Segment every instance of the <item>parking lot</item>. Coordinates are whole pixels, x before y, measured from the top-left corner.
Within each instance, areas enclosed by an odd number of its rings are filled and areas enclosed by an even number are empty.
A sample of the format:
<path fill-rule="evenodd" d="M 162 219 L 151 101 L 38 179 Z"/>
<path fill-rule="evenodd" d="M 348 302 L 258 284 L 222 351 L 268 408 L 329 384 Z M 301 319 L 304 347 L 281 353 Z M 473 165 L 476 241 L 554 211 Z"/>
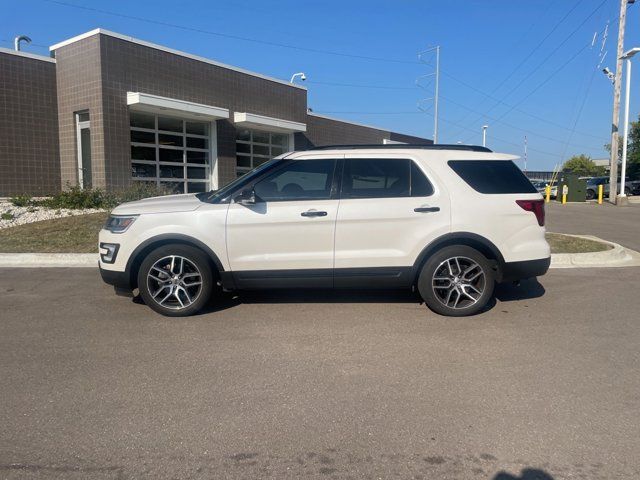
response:
<path fill-rule="evenodd" d="M 636 203 L 623 207 L 619 207 L 606 203 L 599 205 L 592 202 L 567 204 L 563 205 L 553 201 L 546 205 L 547 213 L 547 230 L 552 232 L 585 235 L 594 235 L 604 239 L 618 243 L 633 250 L 640 251 L 640 204 Z"/>
<path fill-rule="evenodd" d="M 0 397 L 0 477 L 37 479 L 222 478 L 484 478 L 494 479 L 637 478 L 640 473 L 639 440 L 640 391 L 637 268 L 597 270 L 556 270 L 536 282 L 500 287 L 496 304 L 487 312 L 474 318 L 444 318 L 429 312 L 412 294 L 346 292 L 266 293 L 225 300 L 219 308 L 193 318 L 173 320 L 156 315 L 145 306 L 114 295 L 93 269 L 3 269 L 0 281 L 0 363 L 2 386 Z"/>

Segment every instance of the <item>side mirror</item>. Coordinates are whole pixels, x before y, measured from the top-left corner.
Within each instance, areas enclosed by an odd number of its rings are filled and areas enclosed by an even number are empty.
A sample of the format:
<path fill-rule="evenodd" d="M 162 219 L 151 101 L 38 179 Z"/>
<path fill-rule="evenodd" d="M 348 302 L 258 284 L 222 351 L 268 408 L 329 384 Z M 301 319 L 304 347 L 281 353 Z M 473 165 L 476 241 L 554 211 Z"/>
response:
<path fill-rule="evenodd" d="M 243 205 L 255 205 L 256 199 L 255 192 L 253 188 L 248 188 L 250 189 L 243 190 L 239 195 L 234 198 L 235 203 Z"/>

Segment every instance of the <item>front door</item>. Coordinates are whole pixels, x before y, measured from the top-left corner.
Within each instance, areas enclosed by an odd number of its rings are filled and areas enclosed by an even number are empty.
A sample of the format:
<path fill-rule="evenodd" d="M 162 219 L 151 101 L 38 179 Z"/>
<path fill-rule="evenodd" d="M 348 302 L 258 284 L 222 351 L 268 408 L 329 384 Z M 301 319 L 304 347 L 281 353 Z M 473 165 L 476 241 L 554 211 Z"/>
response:
<path fill-rule="evenodd" d="M 433 176 L 415 160 L 387 153 L 383 154 L 356 154 L 346 155 L 342 180 L 341 198 L 336 227 L 335 252 L 335 287 L 364 285 L 375 286 L 406 286 L 412 282 L 411 275 L 413 264 L 424 247 L 439 236 L 449 232 L 450 226 L 450 206 L 448 196 L 442 185 L 438 185 Z"/>
<path fill-rule="evenodd" d="M 229 263 L 238 288 L 279 288 L 306 285 L 314 287 L 332 287 L 335 224 L 339 203 L 334 185 L 337 160 L 333 158 L 315 158 L 287 161 L 282 167 L 251 185 L 245 187 L 245 191 L 253 189 L 255 196 L 255 204 L 240 204 L 232 199 L 228 210 L 226 232 Z"/>

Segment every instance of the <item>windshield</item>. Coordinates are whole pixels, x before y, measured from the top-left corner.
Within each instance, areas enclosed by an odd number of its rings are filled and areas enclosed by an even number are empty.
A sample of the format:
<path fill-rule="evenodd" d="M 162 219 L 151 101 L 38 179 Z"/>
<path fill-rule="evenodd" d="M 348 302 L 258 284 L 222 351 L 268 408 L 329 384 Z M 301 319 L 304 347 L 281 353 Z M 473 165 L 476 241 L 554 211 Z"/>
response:
<path fill-rule="evenodd" d="M 275 159 L 272 159 L 262 164 L 226 185 L 218 190 L 206 192 L 198 194 L 198 198 L 202 201 L 210 202 L 219 201 L 225 198 L 230 194 L 244 185 L 250 182 L 254 178 L 263 172 L 282 160 L 280 157 Z"/>

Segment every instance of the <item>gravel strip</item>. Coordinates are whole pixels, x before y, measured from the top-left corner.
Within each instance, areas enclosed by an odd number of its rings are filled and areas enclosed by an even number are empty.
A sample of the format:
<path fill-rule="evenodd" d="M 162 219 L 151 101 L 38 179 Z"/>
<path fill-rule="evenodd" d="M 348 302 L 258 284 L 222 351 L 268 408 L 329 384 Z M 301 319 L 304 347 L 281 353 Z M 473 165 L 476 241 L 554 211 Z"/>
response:
<path fill-rule="evenodd" d="M 0 229 L 39 221 L 72 216 L 95 213 L 105 211 L 101 209 L 51 209 L 43 207 L 16 207 L 6 200 L 0 200 L 0 215 L 8 214 L 12 215 L 13 219 L 0 219 Z"/>

